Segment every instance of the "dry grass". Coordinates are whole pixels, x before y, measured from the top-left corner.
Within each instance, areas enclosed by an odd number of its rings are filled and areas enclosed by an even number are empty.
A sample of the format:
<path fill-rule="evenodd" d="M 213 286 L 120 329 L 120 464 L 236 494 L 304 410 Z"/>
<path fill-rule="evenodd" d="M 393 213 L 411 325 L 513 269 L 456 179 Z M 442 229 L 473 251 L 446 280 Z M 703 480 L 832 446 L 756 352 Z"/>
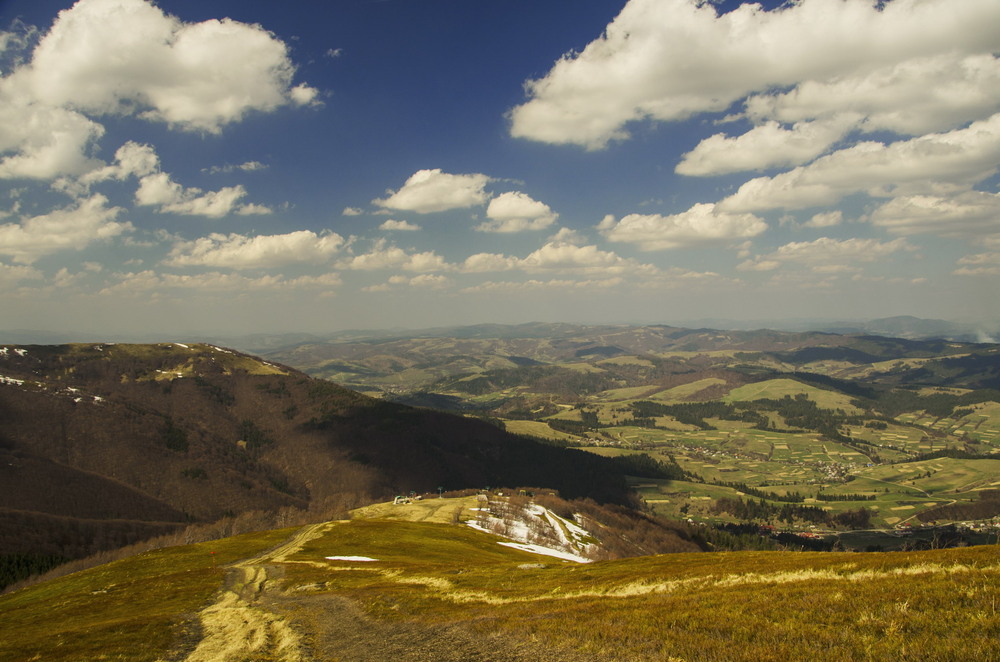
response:
<path fill-rule="evenodd" d="M 716 661 L 812 659 L 835 660 L 1000 660 L 1000 553 L 995 546 L 884 554 L 758 552 L 674 554 L 577 565 L 500 546 L 496 538 L 461 525 L 438 522 L 451 516 L 447 506 L 429 501 L 387 511 L 398 519 L 356 519 L 310 530 L 316 537 L 268 553 L 266 561 L 288 594 L 347 598 L 379 622 L 415 628 L 463 627 L 476 632 L 577 651 L 598 659 Z M 208 551 L 216 551 L 219 566 L 252 556 L 290 535 L 287 530 L 215 543 L 163 550 L 67 577 L 0 598 L 0 660 L 153 660 L 177 641 L 185 616 L 205 605 L 222 582 L 222 570 L 211 568 Z M 329 561 L 328 556 L 367 556 L 377 562 Z"/>

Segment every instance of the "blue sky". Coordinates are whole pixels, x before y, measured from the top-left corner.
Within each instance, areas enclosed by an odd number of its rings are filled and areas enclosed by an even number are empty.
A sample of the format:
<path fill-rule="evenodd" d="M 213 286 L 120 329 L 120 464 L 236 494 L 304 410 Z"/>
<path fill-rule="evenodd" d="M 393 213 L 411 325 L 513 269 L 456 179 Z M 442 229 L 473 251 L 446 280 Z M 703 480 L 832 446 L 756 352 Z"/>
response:
<path fill-rule="evenodd" d="M 995 323 L 1000 314 L 1000 59 L 1000 4 L 992 0 L 891 0 L 878 7 L 864 0 L 810 0 L 758 4 L 657 0 L 548 2 L 513 0 L 304 0 L 293 2 L 160 0 L 0 1 L 0 329 L 35 328 L 83 335 L 282 332 L 531 321 L 673 323 L 702 318 L 872 318 L 902 314 Z"/>

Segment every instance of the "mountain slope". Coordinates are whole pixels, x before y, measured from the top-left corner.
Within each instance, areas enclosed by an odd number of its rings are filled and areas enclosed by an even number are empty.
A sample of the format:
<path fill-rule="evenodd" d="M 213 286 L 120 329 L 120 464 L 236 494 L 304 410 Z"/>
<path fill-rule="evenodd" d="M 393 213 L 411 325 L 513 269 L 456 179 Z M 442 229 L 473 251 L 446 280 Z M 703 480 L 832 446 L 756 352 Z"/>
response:
<path fill-rule="evenodd" d="M 558 449 L 516 437 L 484 422 L 377 401 L 286 367 L 213 346 L 172 344 L 150 345 L 0 346 L 0 478 L 0 517 L 9 523 L 0 552 L 32 551 L 77 556 L 102 547 L 90 533 L 70 534 L 54 524 L 53 517 L 71 518 L 134 532 L 141 525 L 161 531 L 193 521 L 207 521 L 250 510 L 273 510 L 285 507 L 336 510 L 393 494 L 482 487 L 486 485 L 544 485 L 568 494 L 622 502 L 628 499 L 623 476 L 611 463 L 581 452 Z M 44 545 L 39 546 L 39 531 L 25 538 L 23 532 L 53 528 Z"/>
<path fill-rule="evenodd" d="M 457 524 L 382 519 L 333 522 L 157 551 L 0 596 L 0 659 L 66 660 L 126 658 L 135 661 L 224 659 L 209 656 L 235 643 L 241 655 L 280 661 L 417 659 L 580 662 L 594 660 L 682 660 L 886 659 L 991 660 L 1000 656 L 997 640 L 1000 567 L 992 547 L 877 554 L 760 552 L 662 555 L 578 565 L 504 546 L 501 539 Z"/>

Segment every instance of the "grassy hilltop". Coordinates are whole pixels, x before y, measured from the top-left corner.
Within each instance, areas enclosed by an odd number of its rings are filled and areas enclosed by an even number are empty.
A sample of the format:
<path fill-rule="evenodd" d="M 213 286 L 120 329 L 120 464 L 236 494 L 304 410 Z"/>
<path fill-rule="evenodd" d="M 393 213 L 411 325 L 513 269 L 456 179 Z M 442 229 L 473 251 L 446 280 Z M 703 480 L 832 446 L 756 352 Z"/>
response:
<path fill-rule="evenodd" d="M 354 660 L 737 660 L 1000 660 L 1000 617 L 995 606 L 1000 595 L 1000 556 L 994 546 L 883 554 L 759 552 L 666 555 L 578 564 L 502 546 L 497 538 L 458 523 L 476 502 L 434 499 L 422 505 L 372 508 L 364 518 L 247 535 L 210 543 L 161 550 L 78 573 L 0 597 L 0 659 L 5 660 Z"/>

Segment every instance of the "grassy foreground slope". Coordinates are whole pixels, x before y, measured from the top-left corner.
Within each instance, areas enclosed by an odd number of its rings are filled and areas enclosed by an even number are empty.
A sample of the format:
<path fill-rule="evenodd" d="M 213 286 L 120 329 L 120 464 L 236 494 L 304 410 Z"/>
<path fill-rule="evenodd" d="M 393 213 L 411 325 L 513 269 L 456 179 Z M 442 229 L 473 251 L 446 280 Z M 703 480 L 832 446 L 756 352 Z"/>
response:
<path fill-rule="evenodd" d="M 1000 551 L 990 546 L 920 552 L 874 554 L 757 552 L 667 555 L 578 564 L 501 546 L 498 538 L 452 522 L 458 503 L 401 515 L 397 508 L 368 511 L 375 518 L 331 523 L 298 536 L 279 553 L 260 554 L 296 533 L 290 530 L 255 534 L 213 543 L 163 550 L 73 575 L 0 597 L 0 660 L 153 660 L 244 659 L 206 656 L 195 646 L 211 637 L 212 624 L 205 615 L 223 603 L 219 592 L 235 572 L 265 574 L 255 594 L 240 593 L 248 607 L 269 614 L 267 623 L 288 625 L 296 634 L 293 646 L 269 646 L 247 635 L 246 651 L 258 643 L 263 647 L 246 660 L 369 660 L 386 659 L 595 660 L 1000 660 Z"/>

